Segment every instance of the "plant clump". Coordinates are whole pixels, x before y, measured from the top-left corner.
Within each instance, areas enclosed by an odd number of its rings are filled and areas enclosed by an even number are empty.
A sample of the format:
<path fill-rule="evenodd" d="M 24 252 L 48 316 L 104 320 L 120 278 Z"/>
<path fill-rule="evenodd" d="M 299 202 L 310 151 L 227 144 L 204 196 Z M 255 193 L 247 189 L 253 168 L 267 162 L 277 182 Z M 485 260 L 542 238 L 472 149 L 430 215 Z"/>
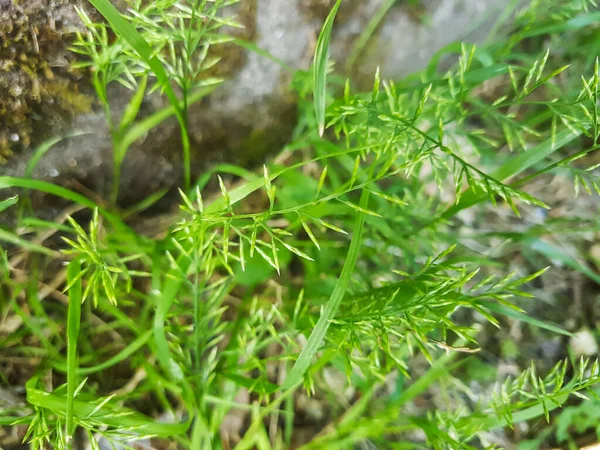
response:
<path fill-rule="evenodd" d="M 16 427 L 32 448 L 134 448 L 140 445 L 188 449 L 260 449 L 430 448 L 435 450 L 512 448 L 534 438 L 533 449 L 565 440 L 574 420 L 589 413 L 572 405 L 599 398 L 600 362 L 592 358 L 528 358 L 520 338 L 508 335 L 498 350 L 487 337 L 516 328 L 533 336 L 572 337 L 575 327 L 549 320 L 546 314 L 528 315 L 537 299 L 557 305 L 543 284 L 563 265 L 600 284 L 600 275 L 561 245 L 583 246 L 582 235 L 600 232 L 598 217 L 576 210 L 568 217 L 552 217 L 546 213 L 558 200 L 536 186 L 558 176 L 571 187 L 571 197 L 600 195 L 599 166 L 588 160 L 600 150 L 600 67 L 595 40 L 585 40 L 588 49 L 572 67 L 547 45 L 551 36 L 564 42 L 588 32 L 594 1 L 513 3 L 495 25 L 497 35 L 482 47 L 465 42 L 444 51 L 459 54 L 455 65 L 441 72 L 435 59 L 425 71 L 401 80 L 385 80 L 377 70 L 368 92 L 332 76 L 328 47 L 341 0 L 336 1 L 316 42 L 312 70 L 295 72 L 294 86 L 300 97 L 298 122 L 292 141 L 258 173 L 223 163 L 180 188 L 180 206 L 159 229 L 143 234 L 133 228 L 134 217 L 158 200 L 153 194 L 127 211 L 39 179 L 0 177 L 0 188 L 24 188 L 22 195 L 0 199 L 0 210 L 18 210 L 20 221 L 15 229 L 0 229 L 0 239 L 10 245 L 0 249 L 0 347 L 7 360 L 26 368 L 27 377 L 5 370 L 0 387 L 23 392 L 22 399 L 0 413 L 0 424 Z M 176 116 L 184 139 L 188 133 L 187 106 L 211 88 L 197 79 L 214 62 L 206 58 L 210 46 L 229 40 L 217 31 L 235 23 L 218 14 L 228 1 L 163 0 L 120 13 L 108 0 L 90 0 L 109 22 L 100 24 L 81 12 L 89 33 L 79 35 L 75 49 L 88 58 L 117 150 L 123 157 L 130 143 L 170 114 Z M 52 194 L 80 205 L 49 222 L 37 218 L 28 206 L 30 189 Z M 156 117 L 137 119 L 143 93 L 157 82 L 173 106 Z M 112 117 L 105 87 L 114 80 L 132 88 L 128 109 L 118 122 Z M 307 422 L 314 426 L 310 433 L 301 432 Z M 120 37 L 108 45 L 109 31 Z M 576 431 L 585 433 L 591 420 Z"/>

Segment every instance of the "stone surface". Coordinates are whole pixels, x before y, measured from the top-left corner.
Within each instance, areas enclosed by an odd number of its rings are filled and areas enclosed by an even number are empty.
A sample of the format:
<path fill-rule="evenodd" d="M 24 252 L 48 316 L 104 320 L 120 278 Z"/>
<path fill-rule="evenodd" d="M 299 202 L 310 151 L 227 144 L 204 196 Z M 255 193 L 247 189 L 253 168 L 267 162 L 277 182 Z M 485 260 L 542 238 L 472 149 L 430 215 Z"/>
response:
<path fill-rule="evenodd" d="M 224 64 L 231 66 L 227 80 L 208 98 L 192 107 L 190 117 L 194 171 L 198 173 L 209 164 L 226 161 L 248 166 L 260 161 L 267 153 L 277 151 L 289 137 L 294 125 L 296 113 L 295 97 L 290 89 L 291 74 L 272 61 L 255 53 L 238 51 L 223 55 Z M 504 6 L 506 0 L 427 0 L 416 10 L 401 1 L 391 8 L 351 69 L 351 76 L 360 84 L 368 86 L 378 65 L 384 77 L 398 78 L 424 67 L 431 56 L 442 46 L 459 39 L 480 39 L 488 28 L 490 17 Z M 294 69 L 307 69 L 310 65 L 318 32 L 333 0 L 241 0 L 243 19 L 247 31 L 243 36 L 282 60 Z M 106 196 L 111 176 L 111 152 L 108 131 L 98 107 L 91 111 L 68 118 L 68 128 L 87 131 L 92 133 L 63 141 L 56 145 L 41 159 L 34 176 L 68 185 L 82 186 Z M 179 130 L 174 120 L 169 120 L 131 148 L 125 160 L 122 173 L 121 203 L 128 204 L 139 200 L 158 188 L 172 186 L 181 179 Z M 346 58 L 354 43 L 384 0 L 346 0 L 342 4 L 334 29 L 331 53 L 338 62 L 337 69 L 343 71 Z M 72 10 L 74 1 L 36 0 L 60 5 L 50 14 L 69 18 L 62 21 L 67 31 L 77 28 L 77 19 Z M 15 154 L 0 172 L 11 175 L 22 175 L 31 150 Z M 164 99 L 153 97 L 144 102 L 143 110 L 147 113 L 165 104 Z M 122 111 L 126 97 L 121 88 L 114 88 L 111 97 Z M 16 8 L 12 0 L 0 0 L 0 11 Z M 50 131 L 61 132 L 62 128 L 54 125 L 48 118 L 46 124 Z M 32 145 L 39 142 L 44 133 L 31 137 Z M 81 81 L 68 84 L 79 92 Z M 0 80 L 7 75 L 0 71 Z M 63 45 L 59 53 L 65 55 Z M 0 115 L 0 122 L 7 119 Z"/>
<path fill-rule="evenodd" d="M 74 113 L 90 111 L 93 99 L 79 92 L 79 81 L 83 74 L 71 69 L 70 64 L 74 59 L 62 36 L 76 30 L 79 22 L 72 0 L 32 0 L 26 1 L 0 0 L 0 164 L 11 157 L 12 153 L 28 147 L 36 139 L 48 137 L 52 129 L 73 119 Z"/>
<path fill-rule="evenodd" d="M 596 339 L 590 330 L 584 328 L 580 330 L 576 333 L 570 338 L 570 345 L 573 352 L 576 357 L 585 356 L 589 357 L 597 354 L 599 349 L 597 340 Z"/>

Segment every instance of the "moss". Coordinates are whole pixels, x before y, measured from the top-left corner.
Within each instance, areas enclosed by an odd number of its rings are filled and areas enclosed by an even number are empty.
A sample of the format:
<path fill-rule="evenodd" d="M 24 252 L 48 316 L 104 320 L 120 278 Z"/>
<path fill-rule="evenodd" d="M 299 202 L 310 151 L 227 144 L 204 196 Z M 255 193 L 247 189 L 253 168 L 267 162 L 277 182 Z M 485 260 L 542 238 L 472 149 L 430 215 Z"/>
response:
<path fill-rule="evenodd" d="M 52 18 L 51 12 L 57 4 L 56 0 L 40 1 L 35 0 L 28 2 L 12 2 L 0 12 L 0 164 L 5 162 L 13 154 L 60 131 L 75 114 L 90 109 L 92 100 L 79 92 L 77 81 L 82 76 L 69 68 L 70 57 L 65 40 L 68 34 L 60 29 L 61 24 Z"/>

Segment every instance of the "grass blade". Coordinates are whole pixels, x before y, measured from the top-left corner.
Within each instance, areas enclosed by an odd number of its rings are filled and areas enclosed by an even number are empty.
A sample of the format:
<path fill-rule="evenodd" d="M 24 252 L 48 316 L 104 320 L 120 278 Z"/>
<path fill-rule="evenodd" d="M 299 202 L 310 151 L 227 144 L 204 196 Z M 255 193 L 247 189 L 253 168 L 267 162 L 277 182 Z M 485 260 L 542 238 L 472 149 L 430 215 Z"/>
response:
<path fill-rule="evenodd" d="M 319 135 L 323 137 L 325 125 L 326 91 L 327 73 L 329 57 L 328 52 L 334 20 L 342 0 L 337 1 L 327 18 L 319 35 L 314 55 L 313 72 L 313 82 L 314 102 L 315 112 L 319 129 Z"/>
<path fill-rule="evenodd" d="M 283 69 L 292 74 L 295 72 L 295 69 L 288 64 L 283 60 L 275 56 L 271 53 L 259 47 L 253 43 L 243 39 L 235 38 L 231 42 L 240 47 L 253 52 L 259 55 L 268 59 L 277 64 Z"/>
<path fill-rule="evenodd" d="M 99 421 L 101 424 L 119 429 L 128 428 L 134 429 L 136 433 L 156 436 L 169 437 L 185 433 L 189 427 L 190 421 L 179 423 L 170 423 L 160 422 L 129 409 L 122 407 L 118 410 L 114 410 L 108 406 L 103 406 L 94 413 L 97 408 L 95 404 L 91 402 L 78 400 L 73 402 L 72 411 L 79 417 L 86 417 L 93 413 L 95 420 Z M 55 394 L 51 394 L 28 386 L 27 391 L 27 399 L 28 403 L 34 406 L 51 410 L 61 416 L 66 416 L 66 399 Z"/>
<path fill-rule="evenodd" d="M 157 358 L 159 363 L 172 380 L 179 382 L 183 382 L 183 373 L 181 367 L 177 364 L 172 355 L 166 333 L 165 324 L 167 319 L 167 315 L 173 303 L 176 296 L 182 287 L 184 281 L 176 272 L 174 277 L 168 280 L 163 289 L 161 285 L 160 265 L 156 263 L 153 266 L 153 275 L 152 279 L 153 291 L 153 300 L 156 305 L 156 310 L 153 325 L 153 333 L 156 349 Z M 181 272 L 186 273 L 191 263 L 190 258 L 183 258 L 178 262 L 178 267 L 173 269 L 174 273 L 181 269 Z M 158 252 L 154 257 L 155 261 L 159 260 Z"/>
<path fill-rule="evenodd" d="M 595 282 L 600 284 L 600 276 L 595 272 L 577 259 L 567 253 L 559 247 L 538 239 L 532 239 L 530 240 L 524 240 L 524 245 L 537 253 L 541 254 L 552 260 L 558 261 L 567 266 L 585 275 Z"/>
<path fill-rule="evenodd" d="M 490 301 L 482 301 L 482 306 L 488 310 L 529 324 L 549 331 L 567 336 L 571 336 L 573 334 L 555 324 L 539 320 L 528 315 L 510 308 L 504 305 Z"/>
<path fill-rule="evenodd" d="M 428 389 L 441 378 L 447 375 L 451 370 L 449 365 L 457 356 L 459 352 L 447 352 L 435 361 L 426 373 L 413 382 L 409 387 L 402 392 L 398 398 L 394 400 L 392 404 L 388 406 L 397 410 L 401 406 L 411 401 Z"/>
<path fill-rule="evenodd" d="M 15 234 L 1 228 L 0 229 L 0 241 L 7 242 L 16 245 L 21 249 L 39 253 L 54 257 L 58 256 L 58 252 L 56 252 L 41 245 L 36 244 L 28 241 Z"/>
<path fill-rule="evenodd" d="M 510 160 L 493 173 L 494 178 L 500 180 L 504 180 L 517 175 L 541 161 L 556 151 L 569 143 L 581 134 L 574 134 L 570 129 L 566 129 L 556 134 L 554 143 L 551 137 L 533 148 L 521 153 L 516 157 Z"/>
<path fill-rule="evenodd" d="M 347 289 L 358 257 L 364 225 L 364 214 L 358 211 L 353 230 L 354 230 L 350 246 L 341 274 L 331 295 L 322 313 L 305 346 L 302 350 L 298 358 L 284 382 L 282 389 L 287 390 L 299 384 L 302 380 L 304 375 L 321 345 L 331 321 L 334 317 Z M 360 201 L 361 208 L 366 209 L 368 204 L 369 194 L 368 190 L 363 190 Z"/>
<path fill-rule="evenodd" d="M 3 200 L 0 200 L 0 212 L 2 212 L 12 206 L 18 203 L 18 196 L 14 196 L 10 197 Z"/>
<path fill-rule="evenodd" d="M 371 38 L 390 9 L 396 4 L 398 0 L 386 0 L 378 9 L 365 27 L 355 44 L 354 44 L 346 62 L 346 70 L 349 72 L 355 64 L 361 53 Z"/>
<path fill-rule="evenodd" d="M 35 149 L 34 153 L 28 162 L 25 172 L 24 177 L 31 177 L 35 168 L 45 153 L 58 143 L 66 139 L 83 135 L 87 134 L 91 134 L 90 132 L 80 131 L 74 131 L 63 136 L 53 137 L 47 140 L 42 143 Z"/>
<path fill-rule="evenodd" d="M 141 335 L 116 355 L 99 364 L 89 367 L 84 367 L 78 368 L 77 373 L 80 375 L 88 375 L 94 373 L 96 373 L 111 367 L 125 360 L 138 351 L 148 342 L 153 332 L 150 330 Z M 60 371 L 66 372 L 68 371 L 68 367 L 60 363 L 54 364 L 54 368 Z"/>
<path fill-rule="evenodd" d="M 172 105 L 171 105 L 160 110 L 129 126 L 123 135 L 122 146 L 127 149 L 130 146 L 139 138 L 153 129 L 165 120 L 176 114 L 176 108 Z M 188 98 L 188 106 L 198 102 L 216 89 L 217 85 L 212 85 L 200 88 L 193 92 Z M 182 107 L 180 103 L 180 108 Z"/>
<path fill-rule="evenodd" d="M 17 188 L 31 189 L 36 190 L 61 197 L 65 199 L 92 209 L 97 207 L 96 203 L 82 195 L 60 186 L 40 180 L 35 180 L 24 178 L 0 176 L 0 189 Z"/>
<path fill-rule="evenodd" d="M 146 91 L 147 82 L 148 78 L 147 75 L 144 75 L 129 103 L 127 105 L 124 111 L 121 119 L 120 128 L 121 131 L 125 130 L 136 119 L 143 101 Z"/>
<path fill-rule="evenodd" d="M 74 420 L 74 412 L 75 390 L 77 387 L 77 344 L 80 330 L 82 295 L 81 263 L 79 259 L 75 259 L 69 263 L 67 270 L 67 279 L 70 287 L 68 293 L 69 302 L 67 324 L 67 387 L 66 410 L 66 431 L 67 439 L 72 439 L 75 427 Z"/>
<path fill-rule="evenodd" d="M 99 206 L 92 200 L 80 194 L 65 188 L 45 181 L 25 178 L 4 176 L 0 176 L 0 189 L 17 188 L 31 189 L 36 190 L 60 197 L 91 209 L 98 208 L 99 213 L 107 219 L 114 227 L 120 231 L 135 237 L 135 233 L 125 224 L 121 220 L 119 216 Z M 137 235 L 135 240 L 139 241 Z"/>

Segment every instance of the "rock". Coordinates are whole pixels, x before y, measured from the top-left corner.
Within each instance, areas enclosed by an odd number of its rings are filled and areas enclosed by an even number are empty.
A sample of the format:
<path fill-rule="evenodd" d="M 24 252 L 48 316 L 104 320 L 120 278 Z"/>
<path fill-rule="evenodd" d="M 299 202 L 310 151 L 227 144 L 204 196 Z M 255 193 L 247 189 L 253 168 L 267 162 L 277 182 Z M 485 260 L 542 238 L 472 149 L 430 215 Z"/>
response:
<path fill-rule="evenodd" d="M 562 340 L 559 336 L 555 336 L 557 337 L 547 339 L 539 344 L 539 351 L 544 361 L 556 361 L 563 357 L 563 347 Z"/>
<path fill-rule="evenodd" d="M 582 356 L 592 356 L 597 354 L 599 349 L 597 340 L 590 330 L 584 328 L 579 331 L 573 336 L 570 339 L 570 345 L 573 352 L 577 357 Z"/>
<path fill-rule="evenodd" d="M 305 417 L 308 422 L 315 423 L 321 423 L 327 414 L 325 401 L 309 397 L 303 392 L 296 395 L 296 411 Z"/>
<path fill-rule="evenodd" d="M 593 263 L 600 269 L 600 244 L 595 244 L 591 246 L 589 250 L 589 254 L 591 258 Z"/>
<path fill-rule="evenodd" d="M 74 8 L 75 1 L 61 0 L 33 0 L 24 2 L 8 0 L 0 0 L 0 164 L 19 150 L 29 147 L 31 143 L 48 137 L 64 124 L 70 122 L 77 113 L 90 111 L 93 99 L 79 92 L 79 80 L 83 75 L 70 67 L 74 59 L 63 37 L 65 33 L 72 33 L 81 24 Z"/>
<path fill-rule="evenodd" d="M 81 26 L 73 10 L 74 0 L 37 0 L 30 2 L 0 0 L 0 13 L 7 17 L 17 11 L 24 17 L 21 33 L 25 37 L 25 30 L 41 36 L 41 16 L 60 26 L 62 43 L 48 48 L 43 60 L 61 61 L 60 73 L 65 79 L 65 90 L 47 106 L 52 114 L 39 115 L 34 108 L 22 112 L 32 125 L 36 116 L 36 126 L 26 126 L 27 139 L 9 126 L 0 126 L 10 146 L 12 134 L 18 133 L 20 143 L 10 148 L 29 147 L 27 151 L 15 153 L 1 170 L 4 174 L 18 176 L 23 174 L 33 147 L 51 133 L 57 134 L 68 128 L 93 132 L 56 144 L 41 160 L 33 176 L 70 186 L 81 185 L 106 197 L 111 179 L 111 151 L 108 131 L 97 104 L 88 113 L 90 85 L 78 74 L 69 70 L 68 63 L 72 56 L 65 52 L 69 32 Z M 199 173 L 208 165 L 224 160 L 249 167 L 262 160 L 266 154 L 277 151 L 289 138 L 295 123 L 296 111 L 295 97 L 290 88 L 291 74 L 269 59 L 231 46 L 225 49 L 222 62 L 227 80 L 209 98 L 191 107 L 190 118 L 194 173 Z M 426 21 L 416 20 L 411 8 L 400 2 L 390 9 L 351 69 L 353 80 L 365 87 L 371 83 L 376 67 L 381 66 L 383 77 L 397 78 L 422 68 L 439 48 L 452 41 L 463 38 L 480 38 L 489 26 L 485 19 L 504 6 L 508 0 L 431 0 L 421 12 Z M 307 69 L 310 65 L 319 29 L 333 2 L 328 0 L 240 0 L 239 20 L 246 26 L 241 35 L 295 69 Z M 180 139 L 177 124 L 171 118 L 133 146 L 125 159 L 122 171 L 120 203 L 126 205 L 140 200 L 156 189 L 175 185 L 181 181 Z M 332 54 L 338 63 L 338 70 L 343 72 L 348 53 L 384 0 L 343 1 L 334 29 Z M 118 86 L 110 92 L 117 114 L 123 110 L 128 93 Z M 153 95 L 144 102 L 143 113 L 147 114 L 166 104 L 165 99 Z M 24 9 L 21 4 L 41 4 L 46 16 L 41 15 L 40 8 Z M 0 71 L 0 88 L 11 76 Z M 70 98 L 80 110 L 62 107 Z M 0 112 L 0 123 L 7 123 L 6 113 Z M 52 117 L 62 117 L 61 125 L 55 124 Z M 6 54 L 1 53 L 0 64 L 6 64 Z M 12 44 L 4 39 L 3 48 L 9 48 Z"/>

